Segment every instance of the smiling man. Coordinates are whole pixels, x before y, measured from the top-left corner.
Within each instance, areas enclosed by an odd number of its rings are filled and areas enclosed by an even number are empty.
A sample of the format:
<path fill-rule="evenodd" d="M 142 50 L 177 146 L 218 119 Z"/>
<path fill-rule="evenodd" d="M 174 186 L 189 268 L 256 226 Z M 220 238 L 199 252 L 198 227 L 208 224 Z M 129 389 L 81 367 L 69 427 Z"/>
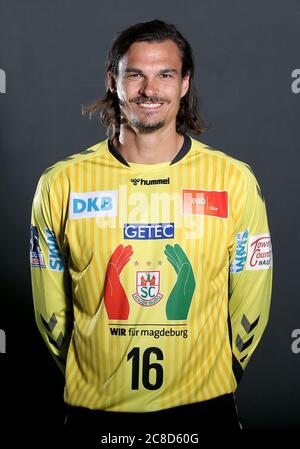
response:
<path fill-rule="evenodd" d="M 123 155 L 128 161 L 153 164 L 172 160 L 178 152 L 183 143 L 183 135 L 174 132 L 176 128 L 176 119 L 181 100 L 187 92 L 189 87 L 189 73 L 182 74 L 182 63 L 179 48 L 172 40 L 166 40 L 162 42 L 136 42 L 131 45 L 127 52 L 119 61 L 118 75 L 110 70 L 108 73 L 110 91 L 118 93 L 121 115 L 122 114 L 120 135 L 116 144 Z M 165 149 L 162 153 L 161 144 Z"/>
<path fill-rule="evenodd" d="M 103 437 L 121 432 L 135 436 L 139 431 L 184 433 L 188 430 L 196 432 L 208 429 L 240 429 L 234 398 L 234 393 L 243 372 L 260 340 L 268 320 L 272 280 L 272 251 L 264 197 L 250 166 L 189 137 L 204 130 L 194 78 L 194 62 L 190 45 L 174 26 L 156 20 L 138 24 L 120 33 L 109 52 L 106 63 L 107 89 L 105 96 L 85 109 L 91 114 L 98 114 L 111 135 L 108 139 L 47 169 L 40 179 L 33 202 L 31 234 L 35 237 L 31 250 L 32 284 L 37 325 L 46 343 L 65 376 L 64 400 L 67 405 L 66 429 L 77 439 L 81 434 Z"/>

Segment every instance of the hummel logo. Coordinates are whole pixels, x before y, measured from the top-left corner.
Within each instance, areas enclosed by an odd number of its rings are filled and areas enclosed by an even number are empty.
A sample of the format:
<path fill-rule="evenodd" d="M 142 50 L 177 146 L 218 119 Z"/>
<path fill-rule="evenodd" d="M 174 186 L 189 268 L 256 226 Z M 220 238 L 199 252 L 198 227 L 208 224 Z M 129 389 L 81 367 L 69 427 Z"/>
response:
<path fill-rule="evenodd" d="M 140 181 L 140 179 L 138 178 L 132 178 L 130 181 L 135 185 L 137 185 Z"/>
<path fill-rule="evenodd" d="M 170 182 L 169 176 L 168 178 L 159 179 L 151 180 L 153 179 L 148 180 L 140 178 L 133 178 L 129 180 L 134 184 L 132 185 L 138 185 L 136 184 L 140 183 L 140 185 L 150 185 L 165 184 L 169 184 Z"/>

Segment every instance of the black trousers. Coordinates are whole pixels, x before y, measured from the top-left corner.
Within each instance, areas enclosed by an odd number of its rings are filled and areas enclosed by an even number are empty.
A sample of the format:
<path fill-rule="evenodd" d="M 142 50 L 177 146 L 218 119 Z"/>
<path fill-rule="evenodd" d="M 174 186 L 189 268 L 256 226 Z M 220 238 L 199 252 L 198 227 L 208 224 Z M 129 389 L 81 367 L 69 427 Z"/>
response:
<path fill-rule="evenodd" d="M 240 422 L 238 418 L 233 394 L 227 394 L 216 398 L 202 402 L 176 407 L 154 412 L 140 413 L 111 412 L 99 410 L 92 410 L 80 407 L 66 406 L 66 416 L 64 428 L 65 447 L 99 447 L 136 447 L 151 447 L 150 442 L 156 447 L 164 447 L 180 443 L 181 448 L 186 446 L 180 441 L 183 437 L 185 443 L 190 443 L 192 447 L 198 446 L 204 433 L 208 436 L 220 436 L 219 430 L 226 432 L 241 430 Z M 197 434 L 199 443 L 197 444 Z M 193 441 L 189 441 L 192 437 Z"/>

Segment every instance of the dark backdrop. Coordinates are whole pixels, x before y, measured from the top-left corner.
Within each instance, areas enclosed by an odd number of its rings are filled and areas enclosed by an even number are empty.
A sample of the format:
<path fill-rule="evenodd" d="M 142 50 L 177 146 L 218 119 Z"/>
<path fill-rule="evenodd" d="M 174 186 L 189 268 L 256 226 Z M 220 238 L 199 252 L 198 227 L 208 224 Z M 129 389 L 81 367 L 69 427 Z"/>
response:
<path fill-rule="evenodd" d="M 253 168 L 265 195 L 274 250 L 274 290 L 268 328 L 245 373 L 236 395 L 241 417 L 246 428 L 300 428 L 300 353 L 291 351 L 292 331 L 300 327 L 299 276 L 299 196 L 300 84 L 293 77 L 300 76 L 300 2 L 296 0 L 283 1 L 268 0 L 236 1 L 232 0 L 168 1 L 105 1 L 55 0 L 0 0 L 0 137 L 1 159 L 1 285 L 0 329 L 5 330 L 7 342 L 6 354 L 0 354 L 0 373 L 1 423 L 6 419 L 32 424 L 27 431 L 30 435 L 36 423 L 48 423 L 53 430 L 63 417 L 63 380 L 35 327 L 31 291 L 29 265 L 29 232 L 31 203 L 38 178 L 44 169 L 58 160 L 82 150 L 105 138 L 105 131 L 100 124 L 82 117 L 81 106 L 100 96 L 104 90 L 104 58 L 116 33 L 137 22 L 159 18 L 175 24 L 189 40 L 194 50 L 197 70 L 196 82 L 201 96 L 203 115 L 211 129 L 200 137 L 210 145 L 250 164 Z"/>

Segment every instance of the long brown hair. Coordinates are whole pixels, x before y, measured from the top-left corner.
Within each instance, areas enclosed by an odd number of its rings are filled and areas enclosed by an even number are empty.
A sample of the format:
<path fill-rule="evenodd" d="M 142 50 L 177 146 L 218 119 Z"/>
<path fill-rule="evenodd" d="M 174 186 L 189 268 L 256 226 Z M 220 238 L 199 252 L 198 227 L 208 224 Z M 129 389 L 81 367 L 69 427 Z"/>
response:
<path fill-rule="evenodd" d="M 149 22 L 139 23 L 121 32 L 115 40 L 107 56 L 105 65 L 106 69 L 106 73 L 111 72 L 115 78 L 118 76 L 118 67 L 120 59 L 134 42 L 161 42 L 169 39 L 173 41 L 179 49 L 182 60 L 182 78 L 184 78 L 188 73 L 190 77 L 189 88 L 185 96 L 181 99 L 178 113 L 176 119 L 176 128 L 177 132 L 183 134 L 187 132 L 194 134 L 201 134 L 206 128 L 199 111 L 200 107 L 200 102 L 194 81 L 194 59 L 191 46 L 176 28 L 175 26 L 159 20 L 154 20 Z M 83 106 L 82 110 L 83 114 L 88 114 L 90 118 L 93 116 L 98 116 L 113 138 L 119 134 L 121 120 L 121 116 L 118 97 L 116 92 L 111 92 L 106 81 L 106 92 L 103 97 L 89 105 Z"/>

